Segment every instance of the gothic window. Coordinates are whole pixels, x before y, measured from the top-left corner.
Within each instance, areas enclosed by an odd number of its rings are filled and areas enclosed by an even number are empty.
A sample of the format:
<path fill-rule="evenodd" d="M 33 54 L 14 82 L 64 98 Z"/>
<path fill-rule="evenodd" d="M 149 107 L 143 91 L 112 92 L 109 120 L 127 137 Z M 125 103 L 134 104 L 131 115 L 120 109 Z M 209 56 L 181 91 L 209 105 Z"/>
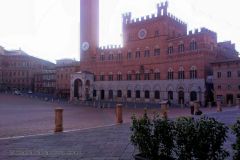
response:
<path fill-rule="evenodd" d="M 136 76 L 135 79 L 137 80 L 141 80 L 141 76 L 139 72 L 137 72 L 135 76 Z"/>
<path fill-rule="evenodd" d="M 220 78 L 221 78 L 221 72 L 217 72 L 217 77 Z"/>
<path fill-rule="evenodd" d="M 144 80 L 150 80 L 150 73 L 144 73 Z"/>
<path fill-rule="evenodd" d="M 117 75 L 117 80 L 120 81 L 122 80 L 122 74 L 119 72 Z"/>
<path fill-rule="evenodd" d="M 154 80 L 160 80 L 160 72 L 158 71 L 154 73 Z"/>
<path fill-rule="evenodd" d="M 131 98 L 132 97 L 131 92 L 131 90 L 128 90 L 127 93 L 127 98 Z"/>
<path fill-rule="evenodd" d="M 110 61 L 114 59 L 113 56 L 113 54 L 109 54 L 108 59 L 109 61 L 110 59 Z"/>
<path fill-rule="evenodd" d="M 160 54 L 160 48 L 155 48 L 154 51 L 154 56 L 159 56 Z"/>
<path fill-rule="evenodd" d="M 117 59 L 119 62 L 122 58 L 122 55 L 123 54 L 119 53 L 117 55 Z"/>
<path fill-rule="evenodd" d="M 136 98 L 140 98 L 140 90 L 136 90 Z"/>
<path fill-rule="evenodd" d="M 190 43 L 190 50 L 197 50 L 197 42 L 194 40 L 193 39 Z"/>
<path fill-rule="evenodd" d="M 102 73 L 100 76 L 100 81 L 104 81 L 105 79 L 105 77 Z"/>
<path fill-rule="evenodd" d="M 130 52 L 127 53 L 127 57 L 128 61 L 130 59 L 132 59 L 132 53 Z"/>
<path fill-rule="evenodd" d="M 180 42 L 178 46 L 178 51 L 179 53 L 183 53 L 185 49 L 184 46 L 183 42 Z"/>
<path fill-rule="evenodd" d="M 185 76 L 183 67 L 181 67 L 178 72 L 178 79 L 185 79 Z"/>
<path fill-rule="evenodd" d="M 95 90 L 93 90 L 93 97 L 96 97 L 97 95 L 97 91 Z"/>
<path fill-rule="evenodd" d="M 100 61 L 104 61 L 105 59 L 105 58 L 104 54 L 101 54 L 100 57 Z"/>
<path fill-rule="evenodd" d="M 140 58 L 141 56 L 141 52 L 140 51 L 136 51 L 135 59 L 136 58 Z"/>
<path fill-rule="evenodd" d="M 195 66 L 192 66 L 190 70 L 190 79 L 197 79 L 197 70 Z"/>
<path fill-rule="evenodd" d="M 147 48 L 144 52 L 144 57 L 149 57 L 150 55 L 150 50 L 148 49 Z"/>
<path fill-rule="evenodd" d="M 227 73 L 227 77 L 230 78 L 231 78 L 231 71 L 228 71 Z"/>
<path fill-rule="evenodd" d="M 132 76 L 131 72 L 128 72 L 127 75 L 127 80 L 132 80 Z"/>
<path fill-rule="evenodd" d="M 108 75 L 108 79 L 109 81 L 113 81 L 113 74 L 111 73 Z"/>
<path fill-rule="evenodd" d="M 150 98 L 150 93 L 147 89 L 147 91 L 145 91 L 145 98 L 148 99 Z"/>
<path fill-rule="evenodd" d="M 173 46 L 171 44 L 168 48 L 168 54 L 172 54 L 173 52 Z"/>
<path fill-rule="evenodd" d="M 174 75 L 173 70 L 172 68 L 169 68 L 168 73 L 168 78 L 167 76 L 168 80 L 173 80 L 174 79 Z"/>
<path fill-rule="evenodd" d="M 122 92 L 123 91 L 119 90 L 117 92 L 117 97 L 120 98 L 122 97 Z"/>
<path fill-rule="evenodd" d="M 154 98 L 156 99 L 160 99 L 160 92 L 159 91 L 155 91 L 154 94 Z"/>

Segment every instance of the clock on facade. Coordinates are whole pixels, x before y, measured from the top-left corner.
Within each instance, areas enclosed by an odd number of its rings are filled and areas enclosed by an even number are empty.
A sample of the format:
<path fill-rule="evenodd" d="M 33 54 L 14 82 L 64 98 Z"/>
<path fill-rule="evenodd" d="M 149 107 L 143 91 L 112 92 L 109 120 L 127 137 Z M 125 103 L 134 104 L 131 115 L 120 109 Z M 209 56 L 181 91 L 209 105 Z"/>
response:
<path fill-rule="evenodd" d="M 138 33 L 139 40 L 140 39 L 144 39 L 145 37 L 146 39 L 147 33 L 146 29 L 140 29 Z"/>
<path fill-rule="evenodd" d="M 83 42 L 82 45 L 82 49 L 83 51 L 87 51 L 88 50 L 90 46 L 88 42 Z"/>

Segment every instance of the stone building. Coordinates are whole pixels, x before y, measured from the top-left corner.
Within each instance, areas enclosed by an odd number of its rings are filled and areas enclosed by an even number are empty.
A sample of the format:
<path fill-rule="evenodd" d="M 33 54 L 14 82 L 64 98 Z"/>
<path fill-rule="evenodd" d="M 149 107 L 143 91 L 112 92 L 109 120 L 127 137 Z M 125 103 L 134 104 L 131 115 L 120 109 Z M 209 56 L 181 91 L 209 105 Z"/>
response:
<path fill-rule="evenodd" d="M 56 71 L 55 66 L 50 68 L 45 69 L 40 73 L 35 74 L 34 79 L 35 92 L 41 93 L 54 95 L 56 90 Z"/>
<path fill-rule="evenodd" d="M 80 72 L 72 74 L 71 83 L 71 100 L 77 99 L 84 100 L 90 98 L 94 98 L 100 100 L 116 100 L 140 102 L 157 102 L 167 99 L 176 104 L 183 104 L 192 101 L 197 100 L 204 104 L 206 100 L 206 80 L 208 76 L 212 74 L 211 62 L 218 60 L 225 59 L 237 58 L 238 56 L 235 45 L 230 42 L 218 42 L 216 33 L 206 28 L 187 32 L 187 24 L 178 18 L 168 12 L 168 2 L 157 5 L 157 13 L 134 19 L 133 20 L 131 12 L 122 15 L 123 46 L 111 46 L 99 47 L 99 0 L 81 0 L 81 27 L 80 35 L 81 51 Z"/>
<path fill-rule="evenodd" d="M 39 73 L 47 67 L 50 66 L 54 65 L 54 64 L 44 60 L 31 56 L 27 54 L 21 50 L 13 50 L 9 51 L 2 48 L 1 50 L 0 48 L 0 74 L 0 79 L 2 76 L 2 81 L 1 90 L 13 90 L 30 91 L 28 90 L 34 91 L 34 74 Z"/>
<path fill-rule="evenodd" d="M 223 104 L 235 105 L 236 103 L 237 98 L 240 98 L 240 59 L 229 59 L 231 60 L 227 60 L 217 61 L 212 63 L 213 71 L 213 78 L 215 94 L 215 98 L 220 100 L 224 103 Z"/>

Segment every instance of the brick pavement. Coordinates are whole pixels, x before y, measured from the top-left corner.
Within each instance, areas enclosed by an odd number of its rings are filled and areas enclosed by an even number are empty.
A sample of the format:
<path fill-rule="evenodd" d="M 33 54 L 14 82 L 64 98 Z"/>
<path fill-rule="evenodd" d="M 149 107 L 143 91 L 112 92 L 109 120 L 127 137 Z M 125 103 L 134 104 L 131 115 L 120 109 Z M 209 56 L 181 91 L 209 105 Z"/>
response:
<path fill-rule="evenodd" d="M 106 125 L 115 124 L 115 112 L 114 108 L 95 108 L 83 105 L 76 105 L 64 103 L 52 103 L 33 98 L 18 96 L 0 94 L 0 138 L 16 136 L 20 136 L 36 134 L 40 134 L 49 133 L 53 132 L 54 126 L 54 110 L 56 107 L 60 107 L 64 108 L 64 129 L 67 130 L 80 129 Z M 124 117 L 124 122 L 130 122 L 132 114 L 141 115 L 144 111 L 143 107 L 135 108 L 125 107 L 123 111 Z M 190 112 L 188 108 L 183 109 L 179 108 L 171 108 L 169 111 L 169 116 L 174 117 L 182 115 L 189 115 Z M 150 114 L 154 112 L 160 113 L 160 108 L 147 109 Z M 212 112 L 216 110 L 215 108 L 210 109 L 208 108 L 202 108 L 203 112 Z"/>
<path fill-rule="evenodd" d="M 134 149 L 130 144 L 129 141 L 130 134 L 129 127 L 130 118 L 133 113 L 139 115 L 143 113 L 143 109 L 138 109 L 124 108 L 124 121 L 128 123 L 110 126 L 115 123 L 114 110 L 112 109 L 103 109 L 88 107 L 68 105 L 61 105 L 65 109 L 64 120 L 64 126 L 66 130 L 79 129 L 78 131 L 55 134 L 52 133 L 54 117 L 53 116 L 53 109 L 56 104 L 48 103 L 36 100 L 27 99 L 23 97 L 7 96 L 0 95 L 0 148 L 0 159 L 26 160 L 24 159 L 37 160 L 49 159 L 51 160 L 60 159 L 64 160 L 77 159 L 108 159 L 112 160 L 117 159 L 131 159 Z M 208 108 L 202 110 L 207 113 L 230 126 L 240 115 L 240 111 L 233 108 L 224 108 L 225 112 L 219 113 L 214 113 L 215 108 L 210 109 Z M 171 109 L 169 112 L 171 117 L 175 117 L 181 115 L 189 115 L 189 109 Z M 2 138 L 12 136 L 19 136 L 33 134 L 37 134 L 39 133 L 50 133 L 47 135 L 36 136 L 21 138 L 12 138 L 3 140 Z M 228 141 L 225 147 L 230 148 L 231 143 L 234 142 L 234 137 L 229 133 Z M 160 112 L 157 108 L 149 110 L 150 113 L 154 111 Z M 92 129 L 84 129 L 92 127 Z"/>
<path fill-rule="evenodd" d="M 130 124 L 128 122 L 127 124 L 104 127 L 79 131 L 56 134 L 40 136 L 22 138 L 5 140 L 0 140 L 0 159 L 19 160 L 42 160 L 46 159 L 53 160 L 69 160 L 88 159 L 105 160 L 107 159 L 112 160 L 119 159 L 128 160 L 132 159 L 132 155 L 134 154 L 134 148 L 129 142 L 130 132 L 129 128 Z M 227 111 L 222 113 L 212 113 L 208 116 L 214 117 L 223 122 L 229 125 L 235 122 L 236 118 L 240 116 L 240 110 L 235 110 L 231 111 Z M 233 135 L 229 135 L 228 141 L 225 146 L 225 147 L 229 148 L 234 139 Z"/>

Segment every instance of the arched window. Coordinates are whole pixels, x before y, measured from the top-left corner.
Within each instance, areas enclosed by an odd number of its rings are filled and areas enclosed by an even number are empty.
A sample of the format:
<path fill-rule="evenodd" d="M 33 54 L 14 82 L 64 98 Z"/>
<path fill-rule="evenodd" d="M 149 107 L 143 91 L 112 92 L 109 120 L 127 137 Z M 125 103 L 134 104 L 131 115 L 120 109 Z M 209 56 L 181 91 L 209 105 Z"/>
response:
<path fill-rule="evenodd" d="M 136 90 L 136 98 L 140 98 L 140 90 Z"/>
<path fill-rule="evenodd" d="M 192 66 L 190 70 L 190 79 L 197 79 L 197 70 L 195 66 Z"/>
<path fill-rule="evenodd" d="M 105 60 L 105 56 L 104 53 L 101 53 L 100 57 L 100 61 L 104 61 Z"/>
<path fill-rule="evenodd" d="M 136 72 L 135 79 L 137 80 L 141 80 L 141 76 L 140 72 Z"/>
<path fill-rule="evenodd" d="M 109 62 L 110 61 L 114 59 L 113 57 L 113 53 L 110 53 L 108 57 Z"/>
<path fill-rule="evenodd" d="M 144 80 L 150 80 L 150 75 L 149 71 L 146 71 L 144 74 Z"/>
<path fill-rule="evenodd" d="M 168 91 L 168 100 L 173 100 L 173 91 Z"/>
<path fill-rule="evenodd" d="M 179 53 L 183 53 L 185 49 L 184 44 L 183 42 L 180 42 L 178 46 L 178 51 Z"/>
<path fill-rule="evenodd" d="M 160 72 L 157 68 L 154 72 L 154 80 L 160 80 Z"/>
<path fill-rule="evenodd" d="M 137 50 L 135 54 L 135 58 L 140 58 L 141 56 L 141 51 L 139 50 Z"/>
<path fill-rule="evenodd" d="M 123 91 L 119 90 L 117 92 L 117 97 L 120 98 L 122 97 L 122 92 Z"/>
<path fill-rule="evenodd" d="M 185 79 L 185 77 L 184 68 L 182 67 L 180 67 L 178 73 L 178 79 Z"/>
<path fill-rule="evenodd" d="M 109 99 L 113 99 L 113 90 L 109 90 Z"/>
<path fill-rule="evenodd" d="M 157 44 L 157 46 L 155 46 L 154 52 L 154 56 L 159 56 L 160 54 L 160 48 Z"/>
<path fill-rule="evenodd" d="M 190 100 L 192 101 L 196 101 L 197 99 L 197 92 L 193 91 L 191 92 L 190 93 Z"/>
<path fill-rule="evenodd" d="M 113 73 L 111 71 L 108 76 L 108 80 L 111 81 L 113 81 Z"/>
<path fill-rule="evenodd" d="M 168 73 L 168 78 L 167 76 L 168 80 L 173 80 L 174 78 L 174 73 L 172 68 L 169 68 Z"/>
<path fill-rule="evenodd" d="M 144 57 L 150 57 L 150 52 L 149 47 L 146 47 L 144 53 Z"/>
<path fill-rule="evenodd" d="M 127 98 L 131 98 L 132 97 L 131 92 L 131 90 L 128 90 L 127 93 Z"/>
<path fill-rule="evenodd" d="M 122 80 L 122 76 L 121 72 L 118 72 L 117 76 L 117 80 L 120 81 Z"/>
<path fill-rule="evenodd" d="M 156 99 L 160 99 L 160 91 L 155 91 L 154 94 L 154 98 Z"/>
<path fill-rule="evenodd" d="M 128 60 L 132 59 L 132 54 L 131 50 L 128 50 L 127 57 Z"/>
<path fill-rule="evenodd" d="M 97 92 L 94 88 L 93 93 L 93 97 L 96 97 L 97 96 Z"/>
<path fill-rule="evenodd" d="M 173 47 L 172 43 L 171 42 L 168 46 L 168 54 L 172 54 L 174 50 Z"/>
<path fill-rule="evenodd" d="M 147 89 L 145 92 L 145 98 L 148 99 L 150 98 L 150 93 Z"/>
<path fill-rule="evenodd" d="M 127 80 L 132 80 L 132 75 L 131 71 L 128 71 L 127 76 Z"/>
<path fill-rule="evenodd" d="M 101 73 L 100 76 L 100 81 L 104 81 L 105 79 L 104 73 Z"/>
<path fill-rule="evenodd" d="M 117 55 L 117 59 L 118 61 L 122 60 L 122 54 L 120 50 Z"/>
<path fill-rule="evenodd" d="M 197 50 L 197 42 L 193 39 L 190 43 L 190 50 Z"/>

